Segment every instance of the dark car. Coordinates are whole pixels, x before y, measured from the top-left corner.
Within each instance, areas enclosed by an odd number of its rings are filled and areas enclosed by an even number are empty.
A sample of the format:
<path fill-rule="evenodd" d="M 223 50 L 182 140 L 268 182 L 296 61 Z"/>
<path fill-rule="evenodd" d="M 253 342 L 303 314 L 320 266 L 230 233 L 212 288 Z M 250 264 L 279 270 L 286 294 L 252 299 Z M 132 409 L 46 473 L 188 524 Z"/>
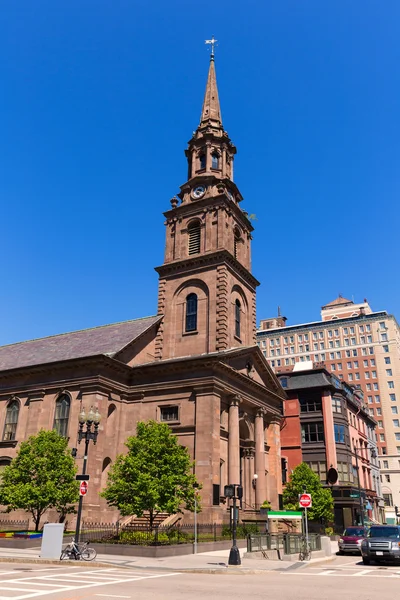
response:
<path fill-rule="evenodd" d="M 376 525 L 370 527 L 367 537 L 361 542 L 361 550 L 363 563 L 367 565 L 372 561 L 376 562 L 387 561 L 400 561 L 400 526 L 394 525 Z"/>
<path fill-rule="evenodd" d="M 339 550 L 339 554 L 347 553 L 360 553 L 362 540 L 367 536 L 368 529 L 366 527 L 356 526 L 346 528 L 343 534 L 338 541 Z"/>

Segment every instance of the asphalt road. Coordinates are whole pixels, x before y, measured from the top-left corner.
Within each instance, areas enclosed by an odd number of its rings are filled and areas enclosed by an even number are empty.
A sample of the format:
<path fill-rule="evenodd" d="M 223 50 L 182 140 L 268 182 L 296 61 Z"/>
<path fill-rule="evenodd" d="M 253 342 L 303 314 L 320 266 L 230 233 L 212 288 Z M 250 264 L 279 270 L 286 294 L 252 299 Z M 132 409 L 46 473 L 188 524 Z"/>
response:
<path fill-rule="evenodd" d="M 356 595 L 364 600 L 378 599 L 384 594 L 398 595 L 400 580 L 400 565 L 395 566 L 383 565 L 365 567 L 357 556 L 336 558 L 328 563 L 311 565 L 304 568 L 293 568 L 283 571 L 269 571 L 260 575 L 178 573 L 165 571 L 112 568 L 87 568 L 24 564 L 0 564 L 0 600 L 23 600 L 31 598 L 54 600 L 102 600 L 133 599 L 148 600 L 156 598 L 170 600 L 192 599 L 197 600 L 233 600 L 264 600 L 268 597 L 283 600 L 322 600 L 337 600 L 338 596 L 347 597 Z"/>

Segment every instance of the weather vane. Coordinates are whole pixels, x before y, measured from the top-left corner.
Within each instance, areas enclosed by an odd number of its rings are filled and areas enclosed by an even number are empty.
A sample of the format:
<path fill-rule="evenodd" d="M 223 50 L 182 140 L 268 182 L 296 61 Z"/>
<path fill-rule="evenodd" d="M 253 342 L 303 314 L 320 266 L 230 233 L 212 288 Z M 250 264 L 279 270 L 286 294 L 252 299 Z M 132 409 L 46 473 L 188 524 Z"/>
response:
<path fill-rule="evenodd" d="M 213 59 L 214 59 L 214 48 L 217 41 L 214 37 L 213 35 L 211 40 L 205 40 L 205 44 L 211 44 L 211 54 L 210 58 Z"/>

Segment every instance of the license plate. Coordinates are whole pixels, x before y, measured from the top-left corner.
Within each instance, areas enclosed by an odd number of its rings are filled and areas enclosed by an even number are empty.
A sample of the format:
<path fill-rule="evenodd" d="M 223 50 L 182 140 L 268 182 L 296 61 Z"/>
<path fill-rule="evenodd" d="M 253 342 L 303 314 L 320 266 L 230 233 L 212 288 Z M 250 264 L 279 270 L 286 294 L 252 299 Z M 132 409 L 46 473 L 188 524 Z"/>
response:
<path fill-rule="evenodd" d="M 381 551 L 376 551 L 376 555 L 383 556 L 383 552 Z"/>

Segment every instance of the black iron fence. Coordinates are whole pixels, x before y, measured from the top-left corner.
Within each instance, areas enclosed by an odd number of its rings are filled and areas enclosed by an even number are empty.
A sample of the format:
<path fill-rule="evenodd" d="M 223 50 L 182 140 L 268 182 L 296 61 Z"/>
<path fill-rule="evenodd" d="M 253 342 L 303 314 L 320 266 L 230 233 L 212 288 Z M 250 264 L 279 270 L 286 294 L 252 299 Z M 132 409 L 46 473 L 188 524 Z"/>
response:
<path fill-rule="evenodd" d="M 0 519 L 0 533 L 17 532 L 28 531 L 29 527 L 29 519 L 25 520 L 10 520 Z"/>
<path fill-rule="evenodd" d="M 156 526 L 152 528 L 136 524 L 122 525 L 115 523 L 99 523 L 83 522 L 80 537 L 82 541 L 102 543 L 109 543 L 139 545 L 171 545 L 189 543 L 193 543 L 195 538 L 195 529 L 194 524 L 177 524 L 170 526 Z M 197 524 L 197 543 L 207 542 L 226 541 L 231 539 L 232 533 L 229 524 Z M 237 528 L 237 539 L 245 539 L 251 533 L 259 533 L 265 524 L 239 524 Z"/>
<path fill-rule="evenodd" d="M 281 534 L 260 534 L 250 533 L 247 538 L 247 552 L 253 552 L 271 550 L 277 550 L 285 554 L 297 554 L 300 552 L 304 538 L 302 534 L 293 534 L 289 533 Z M 318 534 L 309 534 L 309 540 L 311 551 L 321 550 L 321 536 Z"/>

